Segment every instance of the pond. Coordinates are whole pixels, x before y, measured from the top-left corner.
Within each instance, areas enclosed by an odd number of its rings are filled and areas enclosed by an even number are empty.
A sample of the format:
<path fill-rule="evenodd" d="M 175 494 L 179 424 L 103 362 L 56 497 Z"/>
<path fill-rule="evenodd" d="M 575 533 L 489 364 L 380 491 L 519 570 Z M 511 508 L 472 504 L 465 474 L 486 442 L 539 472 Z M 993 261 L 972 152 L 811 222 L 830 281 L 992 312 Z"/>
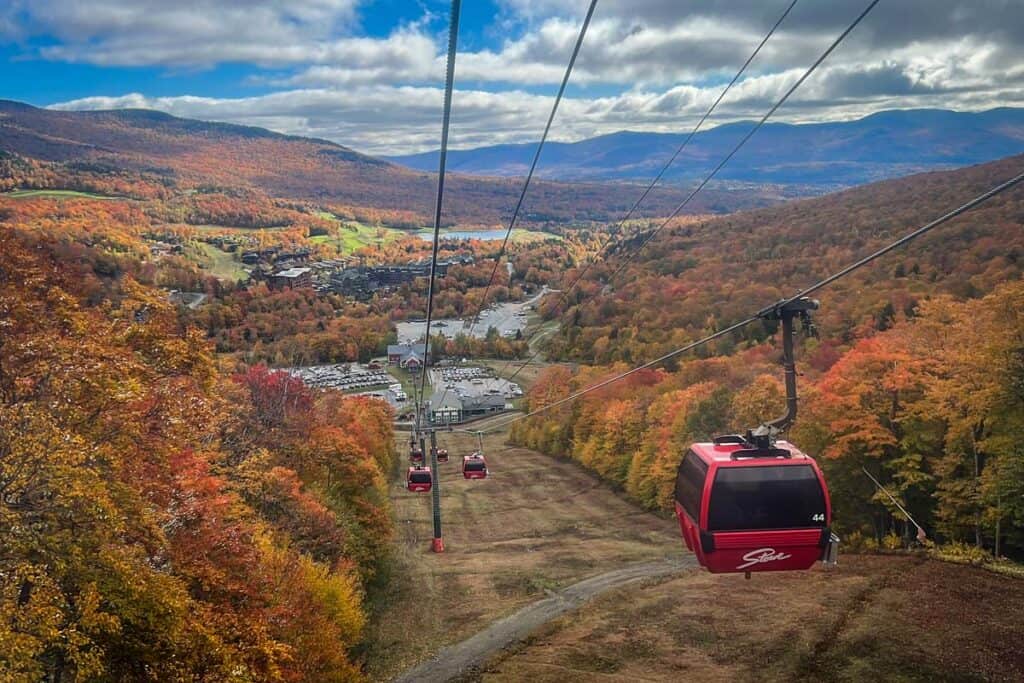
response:
<path fill-rule="evenodd" d="M 490 241 L 497 240 L 502 240 L 505 234 L 505 230 L 477 230 L 475 231 L 442 231 L 441 236 L 442 240 L 477 239 Z M 432 231 L 422 231 L 415 233 L 422 239 L 428 241 L 432 241 L 433 237 Z"/>

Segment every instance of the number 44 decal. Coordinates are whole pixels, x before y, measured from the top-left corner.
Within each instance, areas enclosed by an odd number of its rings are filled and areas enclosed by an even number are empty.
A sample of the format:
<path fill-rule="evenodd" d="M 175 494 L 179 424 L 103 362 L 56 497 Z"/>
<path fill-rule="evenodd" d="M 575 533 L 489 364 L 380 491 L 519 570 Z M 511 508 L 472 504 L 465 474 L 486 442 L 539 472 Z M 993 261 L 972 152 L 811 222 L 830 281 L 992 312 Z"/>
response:
<path fill-rule="evenodd" d="M 824 521 L 825 519 L 825 514 L 823 513 L 817 513 L 812 516 L 812 521 L 818 522 L 819 521 Z"/>

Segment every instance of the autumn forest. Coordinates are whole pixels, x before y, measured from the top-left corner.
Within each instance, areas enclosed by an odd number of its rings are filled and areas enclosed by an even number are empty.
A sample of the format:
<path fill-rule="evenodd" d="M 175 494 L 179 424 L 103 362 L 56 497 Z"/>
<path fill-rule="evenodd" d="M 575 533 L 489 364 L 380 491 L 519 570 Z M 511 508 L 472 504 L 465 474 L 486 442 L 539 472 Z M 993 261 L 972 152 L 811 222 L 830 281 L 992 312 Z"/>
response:
<path fill-rule="evenodd" d="M 389 589 L 397 524 L 391 501 L 396 473 L 404 473 L 393 408 L 381 400 L 308 386 L 282 368 L 378 360 L 396 340 L 396 323 L 426 316 L 428 282 L 422 277 L 358 296 L 311 286 L 281 287 L 242 259 L 245 253 L 298 253 L 310 262 L 425 263 L 432 245 L 413 232 L 428 221 L 432 177 L 325 143 L 239 127 L 130 113 L 88 115 L 14 110 L 0 121 L 0 493 L 0 681 L 366 681 L 369 626 Z M 818 460 L 829 483 L 838 531 L 848 553 L 927 551 L 977 565 L 1021 563 L 1024 555 L 1024 194 L 1018 187 L 818 294 L 817 335 L 797 339 L 801 412 L 787 437 Z M 887 181 L 814 198 L 783 201 L 770 187 L 750 195 L 720 186 L 641 248 L 683 190 L 669 187 L 647 212 L 620 226 L 612 219 L 628 208 L 636 187 L 543 183 L 522 222 L 535 239 L 511 242 L 499 265 L 499 240 L 445 240 L 439 256 L 453 263 L 436 283 L 435 318 L 470 318 L 494 302 L 520 302 L 544 292 L 523 335 L 433 337 L 433 362 L 472 358 L 513 373 L 529 357 L 540 371 L 514 409 L 533 411 L 724 327 L 790 294 L 1019 172 L 1024 156 Z M 581 466 L 629 503 L 668 518 L 679 460 L 689 443 L 753 428 L 784 408 L 778 324 L 762 322 L 512 426 L 507 443 Z M 455 177 L 447 226 L 500 227 L 515 194 L 513 180 Z M 907 518 L 865 474 L 879 480 L 928 532 L 924 544 Z"/>

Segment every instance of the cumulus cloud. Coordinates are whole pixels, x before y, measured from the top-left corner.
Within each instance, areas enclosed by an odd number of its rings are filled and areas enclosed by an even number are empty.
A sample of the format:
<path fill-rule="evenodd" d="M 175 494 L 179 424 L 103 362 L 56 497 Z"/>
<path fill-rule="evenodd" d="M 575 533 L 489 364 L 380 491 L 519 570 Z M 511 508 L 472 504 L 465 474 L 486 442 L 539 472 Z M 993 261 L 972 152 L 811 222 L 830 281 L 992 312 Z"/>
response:
<path fill-rule="evenodd" d="M 8 0 L 0 11 L 0 22 L 15 26 L 20 36 L 44 35 L 56 39 L 56 44 L 42 48 L 41 55 L 48 59 L 106 65 L 130 66 L 158 64 L 200 66 L 226 62 L 250 62 L 264 64 L 301 61 L 308 58 L 307 53 L 334 34 L 352 26 L 358 0 L 197 0 Z"/>
<path fill-rule="evenodd" d="M 61 109 L 155 108 L 179 116 L 256 125 L 291 134 L 331 139 L 370 153 L 385 155 L 408 153 L 436 148 L 442 92 L 438 87 L 418 86 L 361 85 L 343 89 L 325 88 L 292 89 L 251 98 L 147 97 L 138 93 L 117 97 L 92 97 L 54 105 Z M 924 65 L 921 72 L 905 71 L 891 62 L 883 61 L 854 68 L 847 65 L 825 68 L 794 97 L 774 120 L 800 122 L 856 118 L 882 109 L 934 106 L 938 87 L 920 75 L 935 65 Z M 685 131 L 694 124 L 718 95 L 721 86 L 680 85 L 666 90 L 632 89 L 615 95 L 588 98 L 571 96 L 564 99 L 552 140 L 570 141 L 626 129 L 671 132 Z M 458 89 L 453 96 L 452 146 L 456 148 L 536 140 L 553 98 L 521 90 L 494 92 L 478 89 Z M 758 118 L 803 73 L 801 68 L 757 76 L 739 83 L 717 112 L 713 123 Z M 975 111 L 1002 105 L 1024 105 L 1024 78 L 1014 84 L 985 91 L 947 84 L 942 91 L 943 107 Z"/>
<path fill-rule="evenodd" d="M 0 30 L 18 36 L 48 35 L 56 39 L 39 53 L 42 58 L 108 65 L 207 66 L 234 61 L 268 68 L 257 80 L 279 91 L 253 98 L 146 97 L 145 93 L 120 97 L 95 97 L 56 105 L 65 108 L 148 106 L 176 114 L 266 126 L 284 132 L 325 137 L 374 153 L 400 153 L 436 146 L 444 56 L 444 22 L 428 14 L 381 37 L 360 35 L 360 13 L 374 9 L 368 0 L 91 0 L 11 0 L 0 12 Z M 693 125 L 790 0 L 601 0 L 555 129 L 556 138 L 566 140 L 623 129 L 679 131 Z M 851 118 L 887 108 L 926 106 L 965 109 L 1020 104 L 1024 87 L 1024 15 L 1007 0 L 905 0 L 883 2 L 779 113 L 775 120 L 803 121 Z M 561 80 L 585 4 L 579 0 L 500 0 L 496 27 L 458 55 L 453 139 L 457 146 L 535 140 L 552 101 L 546 94 Z M 721 107 L 712 123 L 759 117 L 866 4 L 867 0 L 799 3 Z"/>

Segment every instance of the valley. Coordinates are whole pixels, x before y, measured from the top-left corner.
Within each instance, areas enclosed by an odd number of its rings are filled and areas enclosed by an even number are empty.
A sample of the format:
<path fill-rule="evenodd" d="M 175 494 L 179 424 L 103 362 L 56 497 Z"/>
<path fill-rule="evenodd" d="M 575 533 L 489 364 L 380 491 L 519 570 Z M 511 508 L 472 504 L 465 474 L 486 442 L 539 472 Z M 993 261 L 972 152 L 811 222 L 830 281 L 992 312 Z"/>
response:
<path fill-rule="evenodd" d="M 548 107 L 547 80 L 500 102 L 488 90 L 456 92 L 455 138 L 441 197 L 434 153 L 377 157 L 332 140 L 304 136 L 337 112 L 291 117 L 287 108 L 330 93 L 314 86 L 278 104 L 269 129 L 82 100 L 84 110 L 0 100 L 0 680 L 20 683 L 121 680 L 363 683 L 367 681 L 1020 680 L 1024 590 L 1024 231 L 1024 110 L 1005 105 L 980 111 L 868 107 L 864 117 L 767 123 L 741 152 L 750 124 L 730 114 L 696 135 L 664 176 L 656 176 L 684 133 L 604 132 L 605 82 L 572 89 L 559 115 L 575 122 L 548 145 L 527 193 L 523 180 L 535 147 L 506 106 Z M 675 131 L 724 71 L 714 69 L 709 80 L 644 105 L 646 80 L 613 107 L 667 118 Z M 367 120 L 378 133 L 441 93 L 419 74 L 403 90 L 403 107 L 380 105 Z M 804 306 L 794 347 L 800 399 L 782 383 L 782 311 Z M 396 145 L 430 147 L 438 121 L 430 103 L 428 116 L 395 134 Z M 451 459 L 426 473 L 408 440 L 433 433 Z M 700 567 L 714 553 L 745 553 L 747 574 L 709 574 Z M 851 74 L 826 70 L 796 111 L 815 106 Z M 245 86 L 258 89 L 309 76 L 279 64 Z M 909 244 L 896 241 L 969 201 L 978 205 Z M 299 2 L 281 26 L 279 59 L 311 8 Z M 815 565 L 808 571 L 763 573 L 793 548 Z M 366 36 L 319 46 L 329 60 L 375 43 Z M 842 539 L 839 565 L 828 569 L 817 562 L 833 533 Z M 395 29 L 396 46 L 436 20 L 433 14 Z M 356 106 L 388 88 L 348 83 Z M 785 72 L 749 75 L 737 90 L 791 77 Z M 788 298 L 823 277 L 817 304 Z M 235 72 L 188 65 L 180 70 L 196 80 Z M 799 406 L 797 421 L 767 422 L 784 406 Z M 438 495 L 443 535 L 435 539 L 431 487 Z M 792 508 L 804 516 L 783 524 L 771 515 Z M 523 210 L 503 245 L 517 197 Z M 687 522 L 692 553 L 681 539 L 678 515 Z M 742 522 L 712 522 L 723 508 Z M 720 177 L 701 181 L 721 156 Z M 221 106 L 202 96 L 188 106 Z"/>
<path fill-rule="evenodd" d="M 0 191 L 37 189 L 81 191 L 137 197 L 157 197 L 172 192 L 234 188 L 256 195 L 314 202 L 335 215 L 369 224 L 382 222 L 386 227 L 417 228 L 427 224 L 433 208 L 436 173 L 415 170 L 371 157 L 328 141 L 283 135 L 259 128 L 184 119 L 160 113 L 142 111 L 68 112 L 35 108 L 22 103 L 0 100 L 0 168 L 10 167 L 37 177 L 28 186 L 0 175 Z M 545 181 L 535 184 L 522 222 L 533 226 L 610 220 L 625 211 L 635 198 L 636 188 L 628 183 L 565 183 Z M 454 174 L 448 181 L 445 225 L 497 227 L 507 220 L 520 185 L 510 179 Z M 693 213 L 717 212 L 768 205 L 781 200 L 774 188 L 712 189 L 693 205 Z M 654 195 L 642 215 L 664 215 L 687 195 L 683 188 L 668 188 Z"/>

